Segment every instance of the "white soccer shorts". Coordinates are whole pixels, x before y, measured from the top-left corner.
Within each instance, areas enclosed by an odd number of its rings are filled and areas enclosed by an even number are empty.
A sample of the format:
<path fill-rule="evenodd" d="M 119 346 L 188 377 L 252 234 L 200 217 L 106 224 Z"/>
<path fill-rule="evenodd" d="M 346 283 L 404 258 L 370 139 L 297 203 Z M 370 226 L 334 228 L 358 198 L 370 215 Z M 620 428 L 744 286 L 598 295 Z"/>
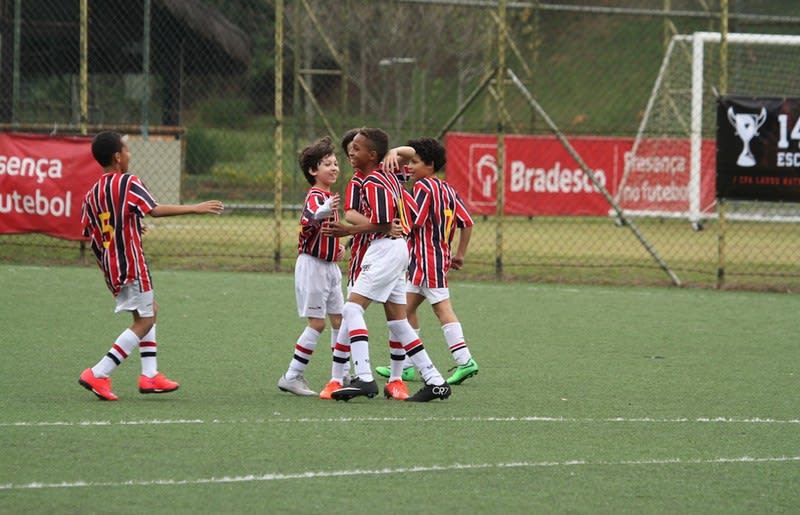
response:
<path fill-rule="evenodd" d="M 341 314 L 344 302 L 342 292 L 342 273 L 336 262 L 330 262 L 305 254 L 299 254 L 295 266 L 295 287 L 298 316 L 305 318 L 325 318 L 327 314 Z"/>
<path fill-rule="evenodd" d="M 361 270 L 351 291 L 376 302 L 382 303 L 391 302 L 397 304 L 406 304 L 406 274 L 409 259 L 407 243 L 404 239 L 380 238 L 371 242 L 364 256 L 361 266 Z"/>
<path fill-rule="evenodd" d="M 430 288 L 426 286 L 418 286 L 414 285 L 409 282 L 407 286 L 407 293 L 411 293 L 420 295 L 426 298 L 431 305 L 434 305 L 450 298 L 449 288 Z"/>
<path fill-rule="evenodd" d="M 130 312 L 137 311 L 140 317 L 146 318 L 155 316 L 154 303 L 154 291 L 140 292 L 140 284 L 138 280 L 133 281 L 133 282 L 123 285 L 119 293 L 116 297 L 116 304 L 115 313 L 119 313 L 123 311 L 128 311 Z"/>

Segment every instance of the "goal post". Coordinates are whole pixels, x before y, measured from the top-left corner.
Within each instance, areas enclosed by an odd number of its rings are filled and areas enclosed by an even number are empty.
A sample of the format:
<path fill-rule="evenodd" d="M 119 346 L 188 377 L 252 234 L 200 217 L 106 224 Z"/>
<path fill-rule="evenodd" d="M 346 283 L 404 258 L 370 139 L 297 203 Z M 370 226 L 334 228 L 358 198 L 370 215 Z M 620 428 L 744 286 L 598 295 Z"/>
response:
<path fill-rule="evenodd" d="M 625 155 L 623 176 L 617 189 L 616 200 L 629 216 L 684 218 L 696 226 L 704 219 L 715 218 L 716 108 L 720 70 L 719 60 L 722 35 L 715 32 L 697 32 L 692 35 L 673 35 L 668 45 L 630 152 Z M 800 81 L 794 72 L 800 65 L 800 36 L 787 35 L 730 33 L 726 37 L 728 48 L 728 94 L 747 96 L 800 96 Z M 750 210 L 741 214 L 731 213 L 730 218 L 747 217 L 760 220 L 763 216 Z"/>

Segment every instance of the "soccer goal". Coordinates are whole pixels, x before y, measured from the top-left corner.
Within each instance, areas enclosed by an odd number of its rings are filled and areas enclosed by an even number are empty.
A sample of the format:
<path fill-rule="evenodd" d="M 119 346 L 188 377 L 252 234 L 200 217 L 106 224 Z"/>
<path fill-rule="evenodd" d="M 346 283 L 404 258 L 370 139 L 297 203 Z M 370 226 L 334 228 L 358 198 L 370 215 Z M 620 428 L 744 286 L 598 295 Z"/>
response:
<path fill-rule="evenodd" d="M 614 198 L 629 216 L 686 218 L 697 229 L 703 219 L 715 218 L 716 116 L 716 102 L 719 92 L 721 33 L 699 32 L 689 35 L 676 35 L 671 38 L 649 98 L 631 151 L 625 154 L 624 173 Z M 800 96 L 800 76 L 796 72 L 800 67 L 800 36 L 732 33 L 727 35 L 728 51 L 728 94 L 748 96 Z M 730 213 L 730 218 L 765 219 L 781 218 L 773 208 L 762 212 L 749 206 L 745 211 Z"/>

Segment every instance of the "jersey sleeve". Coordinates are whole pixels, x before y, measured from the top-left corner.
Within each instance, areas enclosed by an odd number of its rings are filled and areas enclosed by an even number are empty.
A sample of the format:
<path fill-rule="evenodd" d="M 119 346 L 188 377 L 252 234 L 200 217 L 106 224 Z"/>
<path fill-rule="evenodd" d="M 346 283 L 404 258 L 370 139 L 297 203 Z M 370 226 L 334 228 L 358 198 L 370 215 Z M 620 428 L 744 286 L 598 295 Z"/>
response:
<path fill-rule="evenodd" d="M 468 209 L 459 194 L 454 189 L 453 192 L 455 199 L 456 209 L 455 218 L 457 227 L 461 228 L 474 226 L 474 221 Z"/>
<path fill-rule="evenodd" d="M 347 185 L 345 193 L 345 201 L 343 207 L 344 211 L 354 210 L 358 211 L 359 209 L 361 191 L 363 184 L 363 178 L 359 172 L 356 172 Z"/>
<path fill-rule="evenodd" d="M 140 217 L 143 217 L 152 211 L 158 204 L 150 192 L 137 176 L 132 176 L 131 183 L 128 193 L 127 204 L 130 211 Z"/>
<path fill-rule="evenodd" d="M 314 216 L 325 200 L 319 191 L 313 190 L 309 192 L 306 198 L 301 216 L 300 223 L 302 230 L 306 231 L 306 230 L 320 226 L 322 220 L 317 220 Z"/>

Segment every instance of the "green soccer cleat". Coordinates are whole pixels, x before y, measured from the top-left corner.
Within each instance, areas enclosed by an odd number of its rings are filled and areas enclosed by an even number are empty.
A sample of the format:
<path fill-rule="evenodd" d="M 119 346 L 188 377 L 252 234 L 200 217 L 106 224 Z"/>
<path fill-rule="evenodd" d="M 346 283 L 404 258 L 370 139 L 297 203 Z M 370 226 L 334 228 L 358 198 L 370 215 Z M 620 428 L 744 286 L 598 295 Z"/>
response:
<path fill-rule="evenodd" d="M 473 376 L 478 374 L 479 368 L 476 362 L 471 358 L 466 364 L 457 366 L 450 369 L 450 371 L 455 370 L 455 372 L 447 379 L 447 383 L 451 385 L 459 385 L 465 380 Z"/>
<path fill-rule="evenodd" d="M 411 367 L 404 368 L 401 377 L 402 381 L 410 381 L 414 380 L 415 374 L 415 370 L 413 366 Z M 389 378 L 391 374 L 391 367 L 387 366 L 380 366 L 375 369 L 376 374 L 382 377 Z"/>

